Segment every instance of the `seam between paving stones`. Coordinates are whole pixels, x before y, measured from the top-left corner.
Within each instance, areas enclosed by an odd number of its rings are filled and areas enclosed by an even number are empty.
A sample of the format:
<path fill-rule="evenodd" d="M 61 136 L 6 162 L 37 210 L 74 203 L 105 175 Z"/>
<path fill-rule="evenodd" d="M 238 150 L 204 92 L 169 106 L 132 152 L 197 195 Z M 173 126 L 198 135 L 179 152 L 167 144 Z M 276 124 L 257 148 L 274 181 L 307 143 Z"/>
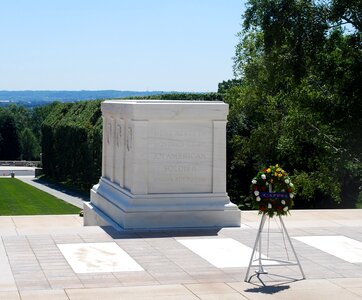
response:
<path fill-rule="evenodd" d="M 20 288 L 16 279 L 15 278 L 14 273 L 14 269 L 11 263 L 10 262 L 9 256 L 8 254 L 8 250 L 6 249 L 5 242 L 2 236 L 1 239 L 3 243 L 6 254 L 7 260 L 8 258 L 9 265 L 11 272 L 12 275 L 15 283 L 16 289 L 19 295 L 20 300 L 21 299 L 20 294 Z M 20 235 L 15 235 L 18 236 Z"/>
<path fill-rule="evenodd" d="M 38 258 L 31 244 L 27 235 L 25 235 L 25 237 L 27 241 L 27 243 L 28 243 L 31 250 L 31 251 L 35 257 L 36 260 L 40 268 L 43 275 L 51 290 L 52 290 L 52 287 L 45 273 L 39 260 L 38 259 Z M 53 239 L 52 241 L 54 242 Z"/>
<path fill-rule="evenodd" d="M 19 236 L 18 228 L 15 222 L 13 217 L 11 217 L 11 222 L 13 223 L 16 234 L 16 236 Z"/>
<path fill-rule="evenodd" d="M 146 273 L 160 285 L 162 285 L 162 283 L 150 273 L 149 272 L 146 268 L 145 270 L 142 264 L 138 259 L 133 257 L 129 251 L 123 248 L 122 247 L 122 246 L 117 243 L 117 239 L 113 239 L 114 242 L 124 251 L 134 260 L 143 268 Z M 154 248 L 153 246 L 146 241 L 141 237 L 138 235 L 137 239 L 143 240 L 145 242 L 151 247 L 155 250 L 159 252 L 159 250 Z M 115 272 L 112 272 L 113 276 L 120 282 L 121 286 L 125 286 L 124 285 L 120 279 L 116 276 L 113 273 Z"/>
<path fill-rule="evenodd" d="M 141 238 L 144 242 L 148 244 L 152 249 L 156 251 L 163 256 L 171 263 L 176 264 L 172 261 L 158 249 L 155 247 L 153 245 L 143 238 Z M 166 285 L 161 283 L 163 282 L 160 281 L 153 275 L 147 270 L 145 269 L 146 272 L 157 282 L 161 285 Z M 127 251 L 123 249 L 125 251 L 134 259 L 136 260 L 137 259 L 133 258 L 131 254 Z M 137 261 L 137 263 L 139 263 L 142 267 L 142 264 L 141 263 Z M 121 245 L 120 247 L 122 248 Z"/>
<path fill-rule="evenodd" d="M 3 236 L 1 236 L 1 238 L 4 248 L 10 269 L 11 270 L 14 282 L 17 289 L 18 295 L 19 293 L 19 298 L 21 299 L 19 292 L 19 287 L 17 282 L 14 276 L 12 264 L 10 262 L 9 255 L 8 257 L 8 252 L 6 248 L 5 243 L 3 239 Z"/>

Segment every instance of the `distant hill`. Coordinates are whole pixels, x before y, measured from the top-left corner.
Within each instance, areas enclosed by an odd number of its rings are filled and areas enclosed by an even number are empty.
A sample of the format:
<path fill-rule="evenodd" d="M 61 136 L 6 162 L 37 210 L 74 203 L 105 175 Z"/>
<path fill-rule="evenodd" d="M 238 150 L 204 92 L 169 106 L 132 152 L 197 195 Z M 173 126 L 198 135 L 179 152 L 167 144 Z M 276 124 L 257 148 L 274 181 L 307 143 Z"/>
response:
<path fill-rule="evenodd" d="M 50 91 L 44 90 L 40 91 L 34 90 L 28 90 L 24 91 L 0 91 L 0 106 L 9 105 L 7 104 L 14 103 L 19 104 L 30 107 L 43 105 L 53 101 L 68 102 L 75 102 L 83 100 L 108 99 L 115 98 L 138 97 L 165 94 L 171 93 L 172 92 L 154 91 L 129 91 L 107 90 L 97 90 L 93 91 L 89 90 L 73 91 Z"/>

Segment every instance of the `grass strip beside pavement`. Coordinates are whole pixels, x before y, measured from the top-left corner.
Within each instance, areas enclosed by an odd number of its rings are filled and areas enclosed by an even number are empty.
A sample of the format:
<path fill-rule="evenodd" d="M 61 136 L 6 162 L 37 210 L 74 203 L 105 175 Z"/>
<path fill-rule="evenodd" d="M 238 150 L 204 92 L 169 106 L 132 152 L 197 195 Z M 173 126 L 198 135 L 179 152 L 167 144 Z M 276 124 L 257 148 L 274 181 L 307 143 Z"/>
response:
<path fill-rule="evenodd" d="M 0 178 L 0 216 L 21 215 L 40 215 L 63 214 L 78 214 L 80 209 L 68 203 L 49 194 L 31 186 L 15 178 Z"/>

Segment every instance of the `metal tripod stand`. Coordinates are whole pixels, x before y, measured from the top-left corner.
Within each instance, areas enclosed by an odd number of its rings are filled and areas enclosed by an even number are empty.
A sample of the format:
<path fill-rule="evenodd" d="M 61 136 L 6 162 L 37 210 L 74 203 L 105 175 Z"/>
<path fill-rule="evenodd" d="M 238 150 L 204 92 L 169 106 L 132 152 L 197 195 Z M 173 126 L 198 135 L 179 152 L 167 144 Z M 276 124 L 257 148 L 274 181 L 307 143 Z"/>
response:
<path fill-rule="evenodd" d="M 300 271 L 302 275 L 302 279 L 305 279 L 305 275 L 290 238 L 284 223 L 281 216 L 278 216 L 280 221 L 281 227 L 282 232 L 281 233 L 286 235 L 288 241 L 295 258 L 295 261 L 284 260 L 276 259 L 262 258 L 262 234 L 264 226 L 266 221 L 269 216 L 267 214 L 263 214 L 260 223 L 257 235 L 251 256 L 249 264 L 244 281 L 249 282 L 251 281 L 252 277 L 256 276 L 261 283 L 266 286 L 260 277 L 260 275 L 269 273 L 263 267 L 271 266 L 275 267 L 286 266 L 298 266 Z M 256 267 L 258 268 L 253 275 L 249 276 L 251 266 L 252 267 Z M 263 261 L 275 262 L 273 264 L 271 263 L 267 264 L 263 263 Z M 257 251 L 258 247 L 258 254 L 256 259 L 253 258 Z"/>

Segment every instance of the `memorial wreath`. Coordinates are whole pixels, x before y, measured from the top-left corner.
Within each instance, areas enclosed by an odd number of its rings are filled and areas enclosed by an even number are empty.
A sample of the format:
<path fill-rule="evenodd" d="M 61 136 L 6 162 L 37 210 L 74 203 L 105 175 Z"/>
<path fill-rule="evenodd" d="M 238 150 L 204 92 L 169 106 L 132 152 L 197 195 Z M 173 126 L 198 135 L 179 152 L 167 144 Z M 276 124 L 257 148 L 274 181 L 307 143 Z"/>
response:
<path fill-rule="evenodd" d="M 252 207 L 259 210 L 259 214 L 267 214 L 269 217 L 287 215 L 290 209 L 293 205 L 293 199 L 295 195 L 295 188 L 286 172 L 277 164 L 274 166 L 270 166 L 259 171 L 252 181 L 252 186 L 251 186 L 254 197 L 253 196 Z"/>

